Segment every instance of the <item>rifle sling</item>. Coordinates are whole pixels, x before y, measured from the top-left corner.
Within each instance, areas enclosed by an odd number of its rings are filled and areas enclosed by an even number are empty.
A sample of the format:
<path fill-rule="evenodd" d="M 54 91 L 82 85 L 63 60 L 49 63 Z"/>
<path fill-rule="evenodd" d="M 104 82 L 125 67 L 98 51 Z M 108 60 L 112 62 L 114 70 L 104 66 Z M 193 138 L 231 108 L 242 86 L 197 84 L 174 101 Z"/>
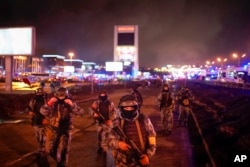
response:
<path fill-rule="evenodd" d="M 136 124 L 138 133 L 140 141 L 141 147 L 141 148 L 144 152 L 145 147 L 142 137 L 141 129 L 139 123 L 138 119 L 137 118 L 135 122 Z"/>

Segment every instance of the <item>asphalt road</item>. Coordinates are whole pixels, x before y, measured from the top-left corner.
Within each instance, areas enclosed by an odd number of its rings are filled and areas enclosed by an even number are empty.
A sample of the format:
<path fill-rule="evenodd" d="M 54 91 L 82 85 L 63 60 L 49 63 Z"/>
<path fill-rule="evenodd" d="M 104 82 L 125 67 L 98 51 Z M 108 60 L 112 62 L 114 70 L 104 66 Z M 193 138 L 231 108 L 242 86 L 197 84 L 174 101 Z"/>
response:
<path fill-rule="evenodd" d="M 160 116 L 156 101 L 156 97 L 159 92 L 159 88 L 142 88 L 141 91 L 144 98 L 144 104 L 141 110 L 143 113 L 149 116 L 157 132 L 157 148 L 155 156 L 152 158 L 150 166 L 155 167 L 167 166 L 172 167 L 193 167 L 192 148 L 189 142 L 188 131 L 185 127 L 180 127 L 178 128 L 175 126 L 172 135 L 166 136 L 161 133 Z M 46 159 L 42 159 L 42 161 L 38 161 L 36 154 L 36 143 L 31 126 L 29 122 L 27 114 L 21 113 L 16 115 L 16 120 L 23 120 L 22 122 L 16 123 L 8 123 L 0 124 L 0 162 L 1 166 L 26 167 L 37 167 L 39 163 L 44 167 L 48 166 L 52 167 L 56 166 L 55 162 L 49 157 Z M 97 139 L 95 126 L 89 110 L 85 107 L 85 113 L 83 117 L 75 117 L 75 122 L 74 120 L 75 127 L 70 150 L 69 166 L 74 167 L 111 167 L 113 160 L 108 153 L 107 159 L 97 154 Z M 117 105 L 118 101 L 121 96 L 130 92 L 129 88 L 121 90 L 114 90 L 109 96 L 112 101 Z M 175 125 L 177 122 L 177 114 L 175 111 Z"/>

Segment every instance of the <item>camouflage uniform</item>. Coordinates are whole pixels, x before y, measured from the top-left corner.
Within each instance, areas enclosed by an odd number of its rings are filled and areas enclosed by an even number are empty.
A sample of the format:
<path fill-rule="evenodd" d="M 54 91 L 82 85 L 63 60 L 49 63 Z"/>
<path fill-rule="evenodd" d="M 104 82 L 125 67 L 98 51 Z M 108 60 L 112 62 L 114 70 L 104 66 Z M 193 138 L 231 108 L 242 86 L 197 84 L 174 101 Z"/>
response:
<path fill-rule="evenodd" d="M 45 127 L 43 123 L 43 121 L 45 118 L 40 112 L 40 108 L 45 104 L 46 104 L 47 99 L 47 95 L 43 90 L 42 88 L 38 88 L 36 91 L 35 95 L 30 101 L 27 108 L 30 116 L 31 116 L 31 124 L 33 127 L 35 137 L 39 145 L 39 152 L 43 153 L 44 151 L 46 137 L 45 136 Z"/>
<path fill-rule="evenodd" d="M 165 134 L 171 134 L 173 127 L 173 112 L 175 104 L 175 103 L 169 91 L 164 91 L 164 90 L 158 95 L 157 99 L 160 107 L 161 115 L 161 121 L 163 128 Z"/>
<path fill-rule="evenodd" d="M 192 95 L 188 89 L 189 88 L 184 88 L 180 94 L 179 97 L 178 102 L 179 100 L 179 111 L 178 122 L 178 126 L 181 126 L 182 122 L 184 126 L 187 126 L 188 119 L 191 111 L 191 106 L 190 104 L 193 99 Z"/>
<path fill-rule="evenodd" d="M 66 94 L 62 96 L 61 94 L 57 95 L 56 93 L 56 96 L 52 97 L 47 103 L 48 106 L 44 106 L 40 111 L 44 116 L 45 114 L 47 121 L 48 119 L 48 124 L 46 127 L 46 140 L 45 149 L 46 153 L 51 155 L 56 161 L 58 167 L 63 167 L 67 166 L 68 162 L 69 152 L 69 148 L 71 141 L 71 137 L 73 128 L 73 116 L 76 115 L 82 115 L 84 111 L 79 107 L 69 98 L 68 98 Z M 60 109 L 61 105 L 62 105 L 66 106 L 62 110 Z M 57 90 L 60 91 L 61 87 Z M 62 89 L 63 91 L 66 88 Z"/>
<path fill-rule="evenodd" d="M 113 102 L 107 98 L 107 96 L 105 92 L 103 92 L 103 95 L 106 96 L 106 99 L 102 100 L 100 98 L 92 103 L 91 108 L 93 111 L 93 116 L 96 121 L 96 125 L 98 142 L 98 153 L 106 153 L 106 152 L 108 149 L 107 143 L 105 142 L 106 136 L 109 132 L 110 130 L 110 126 L 108 122 L 110 121 L 111 122 L 115 119 L 117 115 L 115 106 Z M 102 94 L 101 92 L 100 95 Z"/>
<path fill-rule="evenodd" d="M 134 142 L 142 154 L 146 155 L 149 160 L 155 154 L 156 148 L 155 137 L 156 139 L 156 133 L 152 124 L 149 118 L 138 112 L 138 105 L 137 108 L 133 118 L 129 118 L 124 114 L 123 116 L 121 109 L 121 107 L 119 107 L 120 111 L 120 117 L 113 121 L 113 127 L 119 126 L 124 132 L 127 137 Z M 107 140 L 109 147 L 112 151 L 112 154 L 115 160 L 115 166 L 118 167 L 140 167 L 142 166 L 139 160 L 142 158 L 137 156 L 139 155 L 133 154 L 131 155 L 132 152 L 128 152 L 124 151 L 119 148 L 119 142 L 123 140 L 124 139 L 113 130 L 112 129 Z"/>

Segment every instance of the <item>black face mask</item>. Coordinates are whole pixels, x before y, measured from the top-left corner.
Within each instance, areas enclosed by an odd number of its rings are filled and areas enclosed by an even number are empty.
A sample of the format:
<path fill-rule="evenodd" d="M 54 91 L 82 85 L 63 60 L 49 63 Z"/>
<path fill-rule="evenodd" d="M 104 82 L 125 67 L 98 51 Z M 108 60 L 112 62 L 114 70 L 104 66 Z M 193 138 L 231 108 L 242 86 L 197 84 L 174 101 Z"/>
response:
<path fill-rule="evenodd" d="M 134 119 L 132 118 L 136 117 L 137 113 L 137 110 L 133 111 L 123 111 L 121 115 L 122 115 L 122 117 L 130 119 Z"/>
<path fill-rule="evenodd" d="M 134 108 L 135 109 L 131 110 L 128 111 L 124 109 L 126 107 L 121 107 L 121 112 L 122 110 L 121 116 L 125 118 L 132 119 L 136 117 L 138 113 L 138 107 L 137 106 L 133 106 Z"/>
<path fill-rule="evenodd" d="M 103 96 L 99 96 L 99 98 L 102 102 L 103 101 L 107 100 L 107 95 Z"/>

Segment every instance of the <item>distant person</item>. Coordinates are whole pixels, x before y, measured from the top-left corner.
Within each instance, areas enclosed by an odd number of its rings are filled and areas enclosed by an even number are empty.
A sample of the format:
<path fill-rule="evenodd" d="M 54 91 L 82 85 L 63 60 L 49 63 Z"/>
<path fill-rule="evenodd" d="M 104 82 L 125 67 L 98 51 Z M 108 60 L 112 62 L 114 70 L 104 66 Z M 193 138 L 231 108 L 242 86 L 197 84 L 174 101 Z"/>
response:
<path fill-rule="evenodd" d="M 43 88 L 38 88 L 35 92 L 35 94 L 33 98 L 30 101 L 28 105 L 28 112 L 31 118 L 31 125 L 33 126 L 35 137 L 38 143 L 39 148 L 38 149 L 41 154 L 44 153 L 45 149 L 45 138 L 46 140 L 45 133 L 45 123 L 46 125 L 45 117 L 40 113 L 40 109 L 43 105 L 47 103 L 48 98 L 46 93 L 44 92 Z"/>
<path fill-rule="evenodd" d="M 52 96 L 55 92 L 56 90 L 56 84 L 54 80 L 53 79 L 50 83 L 50 88 Z"/>
<path fill-rule="evenodd" d="M 45 87 L 45 81 L 43 80 L 41 80 L 40 85 L 40 86 L 43 90 Z"/>
<path fill-rule="evenodd" d="M 186 127 L 187 127 L 188 120 L 191 110 L 191 101 L 193 101 L 193 97 L 188 87 L 186 87 L 182 89 L 180 93 L 178 98 L 179 106 L 179 111 L 178 122 L 178 126 L 182 126 L 182 125 Z"/>
<path fill-rule="evenodd" d="M 92 103 L 91 108 L 93 111 L 93 116 L 97 124 L 96 123 L 97 129 L 98 147 L 98 153 L 101 154 L 103 153 L 106 154 L 108 147 L 104 141 L 105 141 L 106 137 L 106 132 L 107 134 L 109 130 L 112 125 L 112 121 L 116 118 L 117 114 L 116 111 L 117 111 L 113 102 L 109 99 L 107 94 L 105 91 L 101 91 L 99 94 L 98 99 Z"/>
<path fill-rule="evenodd" d="M 149 118 L 138 111 L 138 104 L 133 95 L 126 95 L 121 98 L 119 104 L 119 117 L 113 121 L 113 127 L 109 134 L 107 142 L 109 147 L 112 151 L 115 162 L 115 167 L 144 167 L 149 166 L 150 160 L 155 153 L 156 149 L 156 133 L 152 124 Z"/>
<path fill-rule="evenodd" d="M 135 98 L 138 104 L 139 110 L 140 112 L 140 109 L 143 104 L 143 98 L 141 93 L 138 89 L 138 87 L 134 87 L 133 89 L 132 87 L 132 94 Z"/>
<path fill-rule="evenodd" d="M 158 96 L 157 99 L 159 104 L 161 115 L 161 121 L 163 128 L 164 132 L 166 135 L 170 135 L 172 133 L 173 125 L 173 115 L 175 103 L 173 98 L 171 96 L 171 92 L 170 92 L 168 84 L 164 84 L 162 90 Z"/>
<path fill-rule="evenodd" d="M 62 87 L 60 87 L 55 94 L 40 111 L 46 118 L 48 123 L 46 127 L 46 140 L 45 149 L 46 155 L 50 155 L 55 159 L 57 163 L 57 167 L 63 167 L 68 166 L 69 154 L 70 145 L 72 136 L 72 130 L 74 129 L 73 122 L 73 116 L 76 115 L 80 115 L 80 117 L 83 113 L 83 109 L 82 109 L 76 105 L 76 103 L 71 100 L 68 96 L 67 92 L 68 92 L 66 88 Z"/>
<path fill-rule="evenodd" d="M 157 88 L 160 88 L 163 84 L 163 80 L 161 78 L 157 78 L 156 80 L 156 84 Z"/>

